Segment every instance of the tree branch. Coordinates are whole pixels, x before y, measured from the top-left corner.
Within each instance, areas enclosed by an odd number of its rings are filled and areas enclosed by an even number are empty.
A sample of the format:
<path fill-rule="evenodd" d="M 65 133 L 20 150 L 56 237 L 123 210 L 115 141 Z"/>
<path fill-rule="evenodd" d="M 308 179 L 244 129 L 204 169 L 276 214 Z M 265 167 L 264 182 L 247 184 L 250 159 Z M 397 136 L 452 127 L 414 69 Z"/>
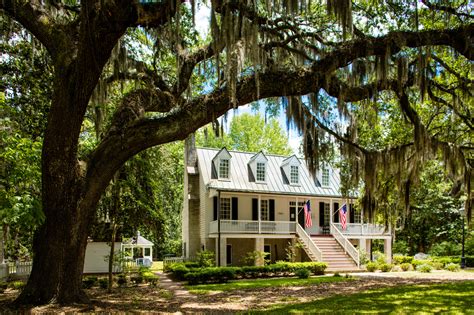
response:
<path fill-rule="evenodd" d="M 30 1 L 12 0 L 4 0 L 0 2 L 0 9 L 16 21 L 20 23 L 40 41 L 46 48 L 54 60 L 57 55 L 58 45 L 58 30 L 54 20 L 52 18 L 42 6 L 41 2 L 37 0 Z"/>

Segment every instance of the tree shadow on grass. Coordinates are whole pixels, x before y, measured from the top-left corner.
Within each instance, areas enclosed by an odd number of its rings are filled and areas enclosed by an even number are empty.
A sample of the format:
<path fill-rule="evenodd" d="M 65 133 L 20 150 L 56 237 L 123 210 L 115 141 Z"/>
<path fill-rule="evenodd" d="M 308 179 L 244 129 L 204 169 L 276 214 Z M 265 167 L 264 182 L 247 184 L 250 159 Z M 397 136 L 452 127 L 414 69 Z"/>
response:
<path fill-rule="evenodd" d="M 303 313 L 316 313 L 325 314 L 336 313 L 355 314 L 353 313 L 376 314 L 431 314 L 435 313 L 468 314 L 474 314 L 474 281 L 461 282 L 437 285 L 413 285 L 374 290 L 348 295 L 338 295 L 306 303 L 273 307 L 265 311 L 254 313 L 270 313 L 274 314 Z"/>

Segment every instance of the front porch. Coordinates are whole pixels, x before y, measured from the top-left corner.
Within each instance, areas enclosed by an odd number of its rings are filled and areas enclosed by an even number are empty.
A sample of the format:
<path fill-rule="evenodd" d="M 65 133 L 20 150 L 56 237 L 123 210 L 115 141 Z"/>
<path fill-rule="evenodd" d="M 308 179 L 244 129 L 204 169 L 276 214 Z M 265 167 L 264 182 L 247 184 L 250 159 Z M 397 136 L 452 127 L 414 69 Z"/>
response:
<path fill-rule="evenodd" d="M 297 222 L 293 221 L 266 221 L 244 220 L 220 220 L 220 227 L 219 224 L 219 220 L 210 221 L 209 229 L 209 233 L 212 238 L 217 233 L 232 234 L 282 234 L 286 235 L 291 234 L 296 234 L 296 229 Z M 381 239 L 386 239 L 391 237 L 391 233 L 390 229 L 386 229 L 385 226 L 381 225 L 366 223 L 347 223 L 346 229 L 344 231 L 340 223 L 331 223 L 333 227 L 348 238 L 358 238 L 362 236 L 365 238 Z M 308 234 L 312 235 L 316 235 L 321 233 L 310 233 L 312 229 L 305 229 Z M 335 234 L 328 226 L 327 228 L 327 233 L 322 234 Z"/>

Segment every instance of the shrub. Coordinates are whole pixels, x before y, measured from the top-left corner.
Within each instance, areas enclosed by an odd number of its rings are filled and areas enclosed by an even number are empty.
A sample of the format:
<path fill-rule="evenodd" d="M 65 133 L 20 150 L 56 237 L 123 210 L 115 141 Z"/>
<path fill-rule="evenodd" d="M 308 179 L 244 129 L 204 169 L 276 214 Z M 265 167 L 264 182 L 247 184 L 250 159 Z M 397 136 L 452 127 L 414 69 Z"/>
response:
<path fill-rule="evenodd" d="M 17 290 L 22 290 L 25 285 L 26 284 L 22 281 L 14 281 L 9 284 L 9 285 L 12 289 Z"/>
<path fill-rule="evenodd" d="M 400 264 L 400 266 L 403 271 L 408 271 L 412 269 L 413 268 L 411 263 L 405 262 L 407 263 L 404 263 Z"/>
<path fill-rule="evenodd" d="M 401 266 L 399 265 L 393 265 L 392 270 L 391 268 L 391 272 L 401 272 L 402 270 Z"/>
<path fill-rule="evenodd" d="M 415 270 L 419 270 L 416 268 L 421 265 L 428 264 L 430 264 L 430 260 L 421 260 L 413 259 L 412 264 Z"/>
<path fill-rule="evenodd" d="M 443 263 L 434 261 L 431 261 L 430 264 L 433 268 L 433 269 L 438 270 L 442 270 L 444 265 Z"/>
<path fill-rule="evenodd" d="M 333 276 L 334 277 L 340 277 L 342 276 L 338 273 L 340 272 L 335 272 Z"/>
<path fill-rule="evenodd" d="M 392 268 L 392 264 L 382 263 L 384 264 L 380 264 L 379 267 L 379 269 L 383 272 L 389 272 Z"/>
<path fill-rule="evenodd" d="M 187 267 L 189 269 L 195 269 L 197 268 L 204 267 L 199 264 L 201 263 L 188 261 L 183 263 L 185 267 Z"/>
<path fill-rule="evenodd" d="M 108 286 L 108 279 L 104 278 L 102 278 L 98 280 L 99 287 L 103 289 L 106 289 Z"/>
<path fill-rule="evenodd" d="M 366 267 L 367 271 L 371 272 L 375 272 L 378 268 L 378 264 L 375 262 L 370 262 L 366 264 Z"/>
<path fill-rule="evenodd" d="M 198 270 L 194 272 L 190 272 L 185 275 L 185 279 L 187 280 L 189 284 L 210 283 L 224 283 L 230 280 L 235 279 L 236 275 L 236 269 L 239 268 L 231 267 L 209 267 L 207 268 L 203 268 Z"/>
<path fill-rule="evenodd" d="M 8 287 L 8 283 L 4 282 L 0 282 L 0 293 L 4 293 L 4 292 L 7 288 Z"/>
<path fill-rule="evenodd" d="M 447 265 L 448 264 L 455 262 L 454 260 L 456 260 L 455 258 L 446 256 L 442 256 L 444 257 L 432 257 L 432 261 L 435 262 L 440 263 L 444 266 L 443 267 Z"/>
<path fill-rule="evenodd" d="M 87 289 L 93 287 L 95 285 L 97 281 L 97 277 L 94 276 L 90 276 L 83 279 L 82 282 L 83 287 Z"/>
<path fill-rule="evenodd" d="M 402 240 L 397 240 L 393 243 L 392 252 L 397 253 L 405 254 L 409 252 L 409 247 L 407 242 Z"/>
<path fill-rule="evenodd" d="M 131 281 L 137 285 L 143 282 L 143 278 L 141 274 L 139 274 L 131 276 Z"/>
<path fill-rule="evenodd" d="M 128 281 L 126 275 L 124 274 L 119 274 L 117 278 L 117 284 L 121 287 L 125 286 L 126 285 Z"/>
<path fill-rule="evenodd" d="M 450 263 L 445 266 L 445 269 L 452 272 L 456 272 L 460 270 L 460 265 L 458 264 L 452 263 Z"/>
<path fill-rule="evenodd" d="M 215 265 L 215 256 L 214 252 L 208 251 L 201 251 L 197 253 L 197 262 L 200 268 L 201 267 L 211 267 Z"/>
<path fill-rule="evenodd" d="M 413 260 L 413 256 L 395 255 L 393 257 L 393 263 L 396 265 L 400 265 L 404 263 L 409 263 L 411 264 Z"/>
<path fill-rule="evenodd" d="M 425 264 L 427 263 L 419 265 L 416 268 L 416 270 L 420 272 L 427 273 L 431 272 L 433 268 L 432 267 L 430 264 Z"/>
<path fill-rule="evenodd" d="M 300 269 L 299 269 L 295 271 L 295 275 L 299 278 L 301 279 L 305 279 L 309 277 L 310 273 L 310 271 L 308 269 L 304 268 Z"/>
<path fill-rule="evenodd" d="M 186 267 L 183 263 L 175 263 L 177 264 L 172 264 L 169 268 L 172 273 L 174 278 L 178 280 L 183 280 L 185 279 L 184 275 L 190 272 L 190 269 Z"/>

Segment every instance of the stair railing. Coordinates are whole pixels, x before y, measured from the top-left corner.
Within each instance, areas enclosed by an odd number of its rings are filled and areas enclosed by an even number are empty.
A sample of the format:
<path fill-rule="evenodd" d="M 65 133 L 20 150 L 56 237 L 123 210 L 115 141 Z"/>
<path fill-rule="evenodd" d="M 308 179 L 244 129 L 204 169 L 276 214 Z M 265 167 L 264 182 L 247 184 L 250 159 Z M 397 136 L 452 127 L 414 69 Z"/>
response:
<path fill-rule="evenodd" d="M 299 238 L 310 252 L 315 256 L 318 261 L 322 262 L 323 260 L 323 256 L 322 252 L 313 241 L 311 238 L 301 226 L 300 224 L 296 224 L 297 228 L 296 229 L 297 234 Z"/>
<path fill-rule="evenodd" d="M 352 244 L 341 232 L 336 226 L 334 223 L 331 223 L 331 233 L 338 242 L 342 247 L 347 254 L 356 262 L 358 268 L 360 268 L 360 261 L 359 252 Z"/>

